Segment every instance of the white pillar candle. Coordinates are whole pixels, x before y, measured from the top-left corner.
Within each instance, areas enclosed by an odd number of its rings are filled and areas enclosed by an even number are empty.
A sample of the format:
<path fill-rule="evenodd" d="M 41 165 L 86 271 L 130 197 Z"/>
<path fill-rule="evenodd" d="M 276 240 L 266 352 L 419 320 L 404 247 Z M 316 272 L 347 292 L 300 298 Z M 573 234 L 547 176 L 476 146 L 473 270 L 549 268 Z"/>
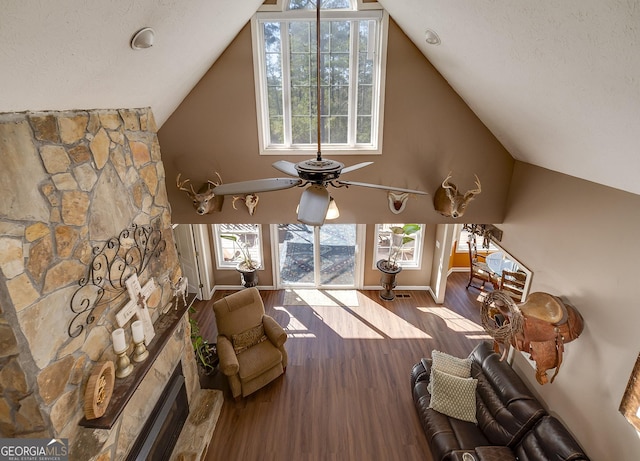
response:
<path fill-rule="evenodd" d="M 125 331 L 121 328 L 117 328 L 112 333 L 112 338 L 114 351 L 118 354 L 121 353 L 127 349 L 125 335 Z"/>
<path fill-rule="evenodd" d="M 133 339 L 134 343 L 139 343 L 143 341 L 144 341 L 144 329 L 142 321 L 138 320 L 137 320 L 132 323 L 132 331 Z"/>

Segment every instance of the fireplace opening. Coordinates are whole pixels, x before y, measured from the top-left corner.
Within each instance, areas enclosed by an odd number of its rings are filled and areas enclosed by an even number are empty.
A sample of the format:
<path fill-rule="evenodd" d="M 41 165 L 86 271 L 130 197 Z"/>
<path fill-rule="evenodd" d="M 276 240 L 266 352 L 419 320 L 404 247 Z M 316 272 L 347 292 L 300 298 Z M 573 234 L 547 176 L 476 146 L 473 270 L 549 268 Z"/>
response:
<path fill-rule="evenodd" d="M 156 460 L 161 461 L 169 460 L 178 438 L 189 413 L 188 402 L 184 377 L 180 363 L 178 363 L 159 400 L 132 448 L 127 458 L 128 461 Z"/>

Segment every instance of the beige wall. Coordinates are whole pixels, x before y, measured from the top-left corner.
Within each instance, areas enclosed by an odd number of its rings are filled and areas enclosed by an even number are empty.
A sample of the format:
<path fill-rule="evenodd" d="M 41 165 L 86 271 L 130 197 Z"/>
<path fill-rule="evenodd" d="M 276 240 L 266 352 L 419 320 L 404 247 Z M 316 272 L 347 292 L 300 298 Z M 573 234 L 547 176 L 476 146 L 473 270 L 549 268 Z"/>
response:
<path fill-rule="evenodd" d="M 432 194 L 449 171 L 455 172 L 453 180 L 464 190 L 474 187 L 474 173 L 482 180 L 483 190 L 466 214 L 472 221 L 501 222 L 513 163 L 512 158 L 397 26 L 390 20 L 387 66 L 383 155 L 340 156 L 339 160 L 348 165 L 363 161 L 375 161 L 374 165 L 350 174 L 347 179 L 422 189 Z M 201 217 L 195 213 L 186 194 L 177 190 L 174 179 L 179 172 L 198 186 L 219 172 L 225 182 L 283 176 L 270 165 L 280 157 L 259 155 L 250 25 L 247 25 L 159 131 L 167 177 L 169 199 L 172 206 L 172 218 L 176 223 L 251 222 L 271 223 L 296 222 L 295 210 L 301 191 L 297 189 L 260 194 L 260 202 L 255 215 L 250 217 L 245 209 L 234 210 L 228 197 L 221 213 Z M 357 223 L 376 223 L 399 220 L 389 211 L 385 191 L 352 187 L 331 190 L 342 212 L 338 222 Z M 432 196 L 412 197 L 401 217 L 404 222 L 444 222 L 443 218 L 433 210 Z M 291 161 L 299 161 L 312 156 L 308 154 L 291 157 Z"/>
<path fill-rule="evenodd" d="M 391 19 L 387 63 L 384 138 L 382 155 L 340 156 L 339 160 L 348 165 L 363 161 L 375 161 L 374 165 L 348 175 L 348 179 L 424 190 L 432 194 L 449 171 L 454 171 L 454 181 L 464 190 L 474 187 L 474 173 L 480 177 L 483 191 L 474 201 L 464 217 L 476 222 L 501 222 L 513 165 L 512 158 Z M 167 187 L 174 223 L 220 223 L 224 222 L 289 223 L 296 222 L 295 208 L 301 193 L 299 188 L 262 194 L 255 216 L 250 216 L 244 207 L 234 210 L 231 205 L 231 197 L 227 197 L 222 212 L 202 217 L 196 214 L 186 194 L 177 190 L 174 180 L 178 173 L 192 180 L 196 188 L 219 172 L 225 182 L 283 176 L 270 166 L 279 157 L 259 155 L 250 25 L 247 25 L 159 131 L 159 136 L 168 183 Z M 432 196 L 411 197 L 406 209 L 400 216 L 390 213 L 385 191 L 354 187 L 331 190 L 342 212 L 337 222 L 351 223 L 414 222 L 431 224 L 450 221 L 433 211 Z M 398 282 L 406 286 L 429 285 L 434 237 L 428 225 L 422 271 L 404 271 Z M 364 285 L 377 285 L 379 277 L 371 262 L 373 229 L 368 227 Z M 216 285 L 237 284 L 238 275 L 229 271 L 215 271 Z M 272 280 L 271 274 L 263 270 L 259 274 L 261 286 Z M 292 156 L 290 161 L 300 161 L 310 156 Z M 265 246 L 265 258 L 270 261 L 270 248 Z M 268 232 L 267 226 L 262 226 L 266 236 Z"/>
<path fill-rule="evenodd" d="M 530 387 L 542 396 L 549 410 L 566 423 L 593 460 L 636 461 L 640 452 L 640 437 L 617 410 L 640 347 L 637 268 L 638 246 L 635 232 L 640 226 L 640 197 L 526 164 L 517 162 L 515 168 L 505 223 L 500 225 L 504 232 L 502 244 L 510 253 L 533 271 L 532 291 L 545 291 L 559 296 L 577 308 L 584 318 L 585 330 L 579 338 L 566 346 L 565 360 L 554 383 L 543 386 L 536 384 L 533 369 L 522 359 L 516 360 L 515 367 L 530 381 Z"/>

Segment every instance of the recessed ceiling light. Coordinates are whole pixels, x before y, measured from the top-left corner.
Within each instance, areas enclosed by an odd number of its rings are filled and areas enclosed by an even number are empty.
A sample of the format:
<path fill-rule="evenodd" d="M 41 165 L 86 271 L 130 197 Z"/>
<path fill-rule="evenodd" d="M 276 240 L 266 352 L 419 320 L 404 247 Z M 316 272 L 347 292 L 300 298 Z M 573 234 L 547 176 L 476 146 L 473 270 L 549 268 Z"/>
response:
<path fill-rule="evenodd" d="M 148 27 L 142 29 L 135 33 L 131 41 L 131 48 L 135 50 L 150 48 L 154 43 L 154 39 L 155 33 L 153 29 Z"/>
<path fill-rule="evenodd" d="M 442 42 L 436 32 L 430 29 L 427 29 L 425 33 L 425 40 L 428 44 L 437 46 Z"/>

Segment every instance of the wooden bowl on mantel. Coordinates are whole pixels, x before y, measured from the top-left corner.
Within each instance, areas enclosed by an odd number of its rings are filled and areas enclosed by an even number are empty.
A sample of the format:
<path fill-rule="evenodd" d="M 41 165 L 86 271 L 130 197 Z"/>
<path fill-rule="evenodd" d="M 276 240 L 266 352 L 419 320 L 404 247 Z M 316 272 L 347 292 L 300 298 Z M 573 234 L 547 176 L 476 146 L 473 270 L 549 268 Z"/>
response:
<path fill-rule="evenodd" d="M 84 413 L 87 420 L 95 419 L 103 416 L 107 408 L 113 392 L 115 379 L 115 369 L 113 361 L 107 361 L 95 366 L 88 380 L 84 400 Z"/>

